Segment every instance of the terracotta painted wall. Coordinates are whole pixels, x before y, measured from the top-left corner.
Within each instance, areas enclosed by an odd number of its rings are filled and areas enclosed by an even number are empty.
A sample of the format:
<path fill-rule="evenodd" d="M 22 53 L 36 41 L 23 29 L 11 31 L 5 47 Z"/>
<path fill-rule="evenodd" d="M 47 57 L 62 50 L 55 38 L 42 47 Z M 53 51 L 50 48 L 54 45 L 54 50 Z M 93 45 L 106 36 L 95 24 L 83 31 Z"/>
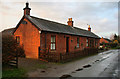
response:
<path fill-rule="evenodd" d="M 27 58 L 38 58 L 39 56 L 39 51 L 38 49 L 40 45 L 40 50 L 41 48 L 40 52 L 44 52 L 44 53 L 49 51 L 51 53 L 66 53 L 66 37 L 69 37 L 69 52 L 75 52 L 73 51 L 84 50 L 82 49 L 86 48 L 86 41 L 87 37 L 84 37 L 69 35 L 57 33 L 43 32 L 39 33 L 39 30 L 26 19 L 23 19 L 28 23 L 26 24 L 20 24 L 18 28 L 14 34 L 16 36 L 20 36 L 20 45 L 23 46 Z M 55 35 L 56 37 L 56 50 L 54 50 L 54 51 L 49 48 L 51 48 L 50 44 L 51 46 L 51 35 Z M 77 48 L 77 39 L 78 37 L 80 42 L 79 44 L 79 48 Z M 99 39 L 93 39 L 98 41 L 96 42 L 98 43 L 96 47 L 100 46 L 99 45 Z M 46 38 L 46 49 L 45 46 L 45 36 Z M 90 37 L 89 39 L 91 39 Z M 89 40 L 88 41 L 89 43 Z"/>
<path fill-rule="evenodd" d="M 101 38 L 100 41 L 100 43 L 104 43 L 102 42 L 106 43 L 110 43 L 108 41 L 103 38 Z"/>
<path fill-rule="evenodd" d="M 88 38 L 84 37 L 69 35 L 62 34 L 54 33 L 47 32 L 46 35 L 46 52 L 48 52 L 48 51 L 52 53 L 66 53 L 66 37 L 69 37 L 69 52 L 75 52 L 73 51 L 84 50 L 82 49 L 86 48 L 86 39 Z M 45 32 L 42 32 L 41 35 L 41 52 L 45 52 Z M 52 35 L 56 36 L 56 50 L 52 51 L 50 48 L 51 42 L 51 37 Z M 79 48 L 74 48 L 77 47 L 77 38 L 79 38 L 80 44 L 79 43 Z M 97 40 L 97 46 L 93 45 L 96 47 L 100 46 L 99 45 L 99 39 L 95 39 L 93 40 Z"/>
<path fill-rule="evenodd" d="M 40 45 L 40 34 L 37 28 L 33 25 L 26 19 L 23 19 L 28 23 L 26 24 L 20 24 L 18 28 L 15 32 L 14 35 L 16 36 L 20 36 L 20 45 L 22 45 L 25 51 L 26 57 L 29 58 L 38 58 L 38 48 Z"/>

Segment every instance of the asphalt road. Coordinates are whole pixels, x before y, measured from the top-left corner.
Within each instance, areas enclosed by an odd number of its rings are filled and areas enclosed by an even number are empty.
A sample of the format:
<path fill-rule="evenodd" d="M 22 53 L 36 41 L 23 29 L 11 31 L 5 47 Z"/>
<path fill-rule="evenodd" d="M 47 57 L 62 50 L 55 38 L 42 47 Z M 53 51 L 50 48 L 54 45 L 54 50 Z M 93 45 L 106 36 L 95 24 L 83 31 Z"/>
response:
<path fill-rule="evenodd" d="M 120 61 L 119 63 L 118 60 L 120 57 L 118 57 L 119 55 L 117 54 L 120 54 L 118 51 L 119 50 L 108 50 L 110 51 L 106 51 L 96 55 L 92 56 L 79 60 L 78 60 L 71 62 L 63 64 L 52 64 L 48 63 L 50 64 L 46 66 L 50 66 L 46 69 L 39 69 L 39 68 L 34 71 L 30 71 L 27 73 L 28 77 L 70 77 L 68 78 L 75 77 L 89 77 L 88 79 L 91 77 L 111 77 L 117 79 L 119 76 L 119 65 Z M 41 63 L 37 62 L 35 62 L 39 64 Z M 26 64 L 29 65 L 30 67 L 30 64 Z M 42 72 L 43 70 L 44 72 L 44 73 Z M 25 60 L 24 63 L 25 65 Z"/>
<path fill-rule="evenodd" d="M 120 65 L 120 60 L 119 62 L 120 58 L 120 52 L 119 54 L 120 51 L 116 50 L 111 50 L 111 52 L 110 53 L 106 53 L 103 57 L 97 60 L 92 62 L 93 63 L 88 63 L 91 65 L 87 67 L 82 67 L 84 68 L 76 72 L 69 74 L 70 75 L 73 77 L 113 77 L 115 79 L 120 78 L 119 72 L 120 74 L 120 67 L 119 69 Z M 101 53 L 101 54 L 105 54 L 103 53 L 105 52 Z"/>

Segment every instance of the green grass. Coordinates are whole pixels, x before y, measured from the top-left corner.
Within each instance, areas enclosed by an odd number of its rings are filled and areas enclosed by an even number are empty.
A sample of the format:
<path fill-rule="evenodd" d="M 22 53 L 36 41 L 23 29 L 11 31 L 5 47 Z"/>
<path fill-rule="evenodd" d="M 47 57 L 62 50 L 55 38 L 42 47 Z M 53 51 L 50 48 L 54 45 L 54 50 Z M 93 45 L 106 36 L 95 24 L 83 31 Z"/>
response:
<path fill-rule="evenodd" d="M 10 69 L 6 69 L 2 71 L 2 78 L 6 78 L 6 79 L 10 77 L 25 77 L 25 72 L 27 72 L 23 69 L 12 68 Z"/>
<path fill-rule="evenodd" d="M 120 46 L 116 46 L 118 47 L 110 48 L 113 49 L 120 49 Z"/>
<path fill-rule="evenodd" d="M 44 69 L 47 69 L 47 65 L 43 64 L 38 64 L 37 63 L 36 68 Z"/>

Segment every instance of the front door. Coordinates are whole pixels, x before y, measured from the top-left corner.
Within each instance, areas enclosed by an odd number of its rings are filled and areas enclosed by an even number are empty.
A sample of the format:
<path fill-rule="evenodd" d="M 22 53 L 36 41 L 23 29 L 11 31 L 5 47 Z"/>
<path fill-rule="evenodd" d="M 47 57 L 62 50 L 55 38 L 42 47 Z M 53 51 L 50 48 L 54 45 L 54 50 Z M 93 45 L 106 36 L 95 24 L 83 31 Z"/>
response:
<path fill-rule="evenodd" d="M 69 51 L 69 37 L 66 37 L 66 53 L 70 52 Z"/>
<path fill-rule="evenodd" d="M 40 59 L 40 50 L 41 50 L 39 46 L 38 49 L 38 55 Z"/>

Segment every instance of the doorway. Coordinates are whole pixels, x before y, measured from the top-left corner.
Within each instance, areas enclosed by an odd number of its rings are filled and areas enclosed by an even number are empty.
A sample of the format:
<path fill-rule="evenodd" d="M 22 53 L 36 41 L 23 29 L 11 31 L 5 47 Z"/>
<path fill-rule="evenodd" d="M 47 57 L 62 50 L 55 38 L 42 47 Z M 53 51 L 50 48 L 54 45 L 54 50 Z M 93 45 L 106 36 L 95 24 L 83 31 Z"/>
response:
<path fill-rule="evenodd" d="M 69 51 L 69 37 L 66 37 L 66 53 L 70 52 Z"/>
<path fill-rule="evenodd" d="M 41 49 L 39 45 L 38 50 L 38 55 L 40 59 L 40 54 L 41 52 L 40 51 Z"/>

